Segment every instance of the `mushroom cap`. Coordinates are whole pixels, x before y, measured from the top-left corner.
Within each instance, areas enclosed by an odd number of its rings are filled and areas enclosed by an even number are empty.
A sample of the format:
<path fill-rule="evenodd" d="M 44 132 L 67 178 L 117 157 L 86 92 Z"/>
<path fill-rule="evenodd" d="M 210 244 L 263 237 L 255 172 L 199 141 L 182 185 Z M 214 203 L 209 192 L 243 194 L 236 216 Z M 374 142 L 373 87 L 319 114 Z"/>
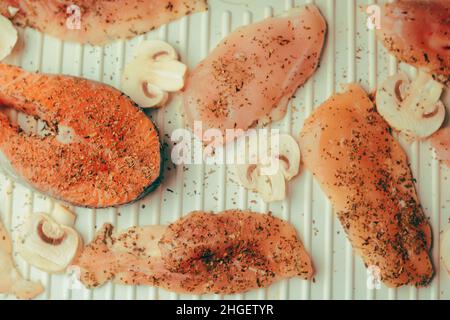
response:
<path fill-rule="evenodd" d="M 82 240 L 79 234 L 75 230 L 70 227 L 62 225 L 50 216 L 44 213 L 37 213 L 29 216 L 20 231 L 17 243 L 17 251 L 28 263 L 44 271 L 52 273 L 63 272 L 76 257 L 81 253 L 82 247 Z"/>
<path fill-rule="evenodd" d="M 377 91 L 376 100 L 377 110 L 381 115 L 389 124 L 393 128 L 410 136 L 418 138 L 425 138 L 430 136 L 438 130 L 442 125 L 444 121 L 446 112 L 444 104 L 440 100 L 443 88 L 442 84 L 432 79 L 432 77 L 424 73 L 419 73 L 418 77 L 411 82 L 407 76 L 403 73 L 399 73 L 386 79 Z"/>
<path fill-rule="evenodd" d="M 137 56 L 129 63 L 126 66 L 122 76 L 122 90 L 134 100 L 139 105 L 144 108 L 159 107 L 165 104 L 168 100 L 168 92 L 176 92 L 180 90 L 184 87 L 187 70 L 187 66 L 178 61 L 178 55 L 173 47 L 166 42 L 158 40 L 149 40 L 141 43 L 137 50 Z"/>
<path fill-rule="evenodd" d="M 245 150 L 242 151 L 247 157 L 244 164 L 239 163 L 234 166 L 234 170 L 239 182 L 243 187 L 258 192 L 265 202 L 272 202 L 284 200 L 286 196 L 286 182 L 290 180 L 298 174 L 300 165 L 300 149 L 295 139 L 288 134 L 278 134 L 271 137 L 270 142 L 264 143 L 260 141 L 257 145 L 258 150 L 253 150 L 245 139 L 245 136 L 237 141 L 239 143 L 245 142 Z"/>

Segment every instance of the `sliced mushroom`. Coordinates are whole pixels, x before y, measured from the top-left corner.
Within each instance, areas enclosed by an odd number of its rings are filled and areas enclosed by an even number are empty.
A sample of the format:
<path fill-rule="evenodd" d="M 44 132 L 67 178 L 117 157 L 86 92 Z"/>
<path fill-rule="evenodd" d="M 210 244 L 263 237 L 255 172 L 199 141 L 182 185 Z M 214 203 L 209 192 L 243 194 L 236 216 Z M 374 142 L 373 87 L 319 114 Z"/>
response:
<path fill-rule="evenodd" d="M 168 93 L 163 91 L 161 88 L 152 84 L 148 83 L 147 78 L 149 71 L 148 61 L 145 61 L 136 59 L 128 64 L 124 71 L 122 78 L 122 90 L 129 96 L 139 105 L 144 108 L 155 107 L 163 105 L 168 98 Z"/>
<path fill-rule="evenodd" d="M 11 21 L 2 15 L 0 15 L 0 61 L 7 57 L 12 51 L 17 42 L 18 38 L 18 34 Z"/>
<path fill-rule="evenodd" d="M 158 40 L 148 40 L 141 43 L 137 49 L 137 56 L 141 57 L 145 59 L 157 61 L 163 61 L 178 60 L 178 55 L 174 48 L 171 45 L 164 41 Z"/>
<path fill-rule="evenodd" d="M 70 227 L 74 225 L 75 219 L 74 214 L 64 207 L 57 205 L 50 216 L 44 213 L 32 214 L 24 224 L 19 232 L 17 251 L 28 263 L 44 271 L 51 273 L 63 272 L 78 255 L 81 251 L 82 247 L 82 240 L 79 234 L 75 230 Z"/>
<path fill-rule="evenodd" d="M 154 61 L 151 65 L 150 71 L 146 78 L 148 83 L 152 84 L 158 87 L 164 91 L 171 92 L 176 92 L 180 90 L 184 87 L 185 77 L 187 70 L 187 66 L 179 61 L 173 60 L 164 60 L 160 61 Z"/>
<path fill-rule="evenodd" d="M 264 202 L 268 203 L 272 202 L 281 201 L 286 198 L 286 179 L 284 175 L 283 170 L 280 170 L 275 173 L 270 175 L 258 175 L 256 183 L 257 184 L 256 189 L 260 195 Z M 280 162 L 280 168 L 282 165 Z"/>
<path fill-rule="evenodd" d="M 388 78 L 377 91 L 376 102 L 378 111 L 389 124 L 393 128 L 410 136 L 418 138 L 424 138 L 428 137 L 438 130 L 442 125 L 445 118 L 446 109 L 440 98 L 442 94 L 443 86 L 429 75 L 420 72 L 417 78 L 411 82 L 405 74 L 400 73 Z"/>
<path fill-rule="evenodd" d="M 71 211 L 67 208 L 61 204 L 55 203 L 53 210 L 51 215 L 53 219 L 61 225 L 62 225 L 73 228 L 75 224 L 76 219 L 76 215 Z"/>
<path fill-rule="evenodd" d="M 8 233 L 0 220 L 0 293 L 12 294 L 21 299 L 33 299 L 45 290 L 40 282 L 35 282 L 24 279 L 15 266 L 12 255 L 12 244 Z"/>
<path fill-rule="evenodd" d="M 126 66 L 122 78 L 122 90 L 133 99 L 136 103 L 145 108 L 158 107 L 163 106 L 168 100 L 168 92 L 176 92 L 180 90 L 184 87 L 187 70 L 187 66 L 178 61 L 178 56 L 175 50 L 167 42 L 156 40 L 150 40 L 142 43 L 137 50 L 138 56 Z"/>
<path fill-rule="evenodd" d="M 261 195 L 262 199 L 266 202 L 271 202 L 284 200 L 286 196 L 286 182 L 290 180 L 298 174 L 300 162 L 300 149 L 294 138 L 287 134 L 279 134 L 279 143 L 275 144 L 278 150 L 273 150 L 268 145 L 267 150 L 259 150 L 259 155 L 269 155 L 269 159 L 265 165 L 257 157 L 258 162 L 248 160 L 253 159 L 250 155 L 245 164 L 239 164 L 234 166 L 236 175 L 240 184 L 247 189 L 255 191 Z"/>
<path fill-rule="evenodd" d="M 300 149 L 298 144 L 292 136 L 286 134 L 280 136 L 279 147 L 279 151 L 277 157 L 280 161 L 281 168 L 286 180 L 289 181 L 299 173 L 300 157 Z"/>
<path fill-rule="evenodd" d="M 447 270 L 450 275 L 450 228 L 446 230 L 444 233 L 441 242 L 441 254 L 442 260 Z"/>
<path fill-rule="evenodd" d="M 247 189 L 254 190 L 256 190 L 257 186 L 257 181 L 259 174 L 259 169 L 257 164 L 245 164 L 241 165 L 236 165 L 235 168 L 237 175 L 239 178 L 240 184 Z"/>

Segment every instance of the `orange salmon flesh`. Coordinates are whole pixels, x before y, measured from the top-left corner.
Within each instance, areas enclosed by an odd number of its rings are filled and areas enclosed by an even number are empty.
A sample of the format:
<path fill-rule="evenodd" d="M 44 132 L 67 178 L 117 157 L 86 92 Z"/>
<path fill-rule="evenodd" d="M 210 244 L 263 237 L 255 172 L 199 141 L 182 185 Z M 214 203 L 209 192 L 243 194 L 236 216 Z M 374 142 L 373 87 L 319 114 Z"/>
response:
<path fill-rule="evenodd" d="M 4 112 L 0 113 L 0 149 L 4 166 L 11 167 L 12 175 L 38 191 L 75 205 L 90 207 L 105 207 L 121 205 L 137 199 L 153 189 L 159 183 L 161 168 L 161 160 L 159 134 L 150 119 L 127 97 L 117 90 L 106 85 L 75 77 L 29 73 L 17 67 L 0 63 L 0 106 L 37 118 L 46 125 L 38 132 L 25 132 Z"/>

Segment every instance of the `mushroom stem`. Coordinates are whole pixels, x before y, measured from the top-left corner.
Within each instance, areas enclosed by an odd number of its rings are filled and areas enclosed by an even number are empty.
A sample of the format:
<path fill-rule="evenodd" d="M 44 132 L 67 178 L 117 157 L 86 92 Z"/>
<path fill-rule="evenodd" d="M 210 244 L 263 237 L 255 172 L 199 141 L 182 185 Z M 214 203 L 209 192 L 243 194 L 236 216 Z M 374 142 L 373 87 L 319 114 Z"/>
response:
<path fill-rule="evenodd" d="M 400 73 L 388 78 L 380 87 L 377 91 L 376 98 L 377 110 L 389 124 L 393 128 L 410 136 L 420 138 L 425 138 L 431 135 L 439 129 L 444 121 L 446 112 L 445 107 L 440 100 L 442 94 L 443 88 L 442 84 L 433 80 L 430 75 L 420 72 L 417 78 L 411 82 L 405 74 Z"/>
<path fill-rule="evenodd" d="M 70 211 L 62 207 L 56 207 L 51 216 L 41 213 L 32 214 L 21 227 L 19 235 L 17 249 L 18 253 L 30 264 L 44 271 L 51 273 L 63 272 L 67 267 L 79 254 L 82 247 L 82 241 L 80 236 L 75 230 L 68 226 L 61 224 L 53 218 L 53 214 L 61 221 L 64 216 Z M 65 218 L 71 224 L 72 220 Z"/>
<path fill-rule="evenodd" d="M 65 233 L 59 227 L 54 225 L 47 221 L 41 220 L 38 225 L 37 227 L 37 231 L 40 238 L 46 243 L 56 246 L 60 244 L 61 244 L 65 237 Z"/>

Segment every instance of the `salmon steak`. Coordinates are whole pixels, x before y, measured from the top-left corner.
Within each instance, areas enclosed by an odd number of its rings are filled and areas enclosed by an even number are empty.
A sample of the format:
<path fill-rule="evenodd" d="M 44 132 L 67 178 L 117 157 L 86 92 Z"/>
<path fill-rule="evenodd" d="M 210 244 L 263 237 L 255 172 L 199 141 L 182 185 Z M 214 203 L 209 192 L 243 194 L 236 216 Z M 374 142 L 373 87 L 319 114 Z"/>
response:
<path fill-rule="evenodd" d="M 197 120 L 202 123 L 203 130 L 219 129 L 226 138 L 226 129 L 245 130 L 256 125 L 262 125 L 282 119 L 286 112 L 289 101 L 298 88 L 312 75 L 318 66 L 326 32 L 326 22 L 317 8 L 311 4 L 300 8 L 292 9 L 282 16 L 272 17 L 250 25 L 239 28 L 222 41 L 211 54 L 193 70 L 187 80 L 184 95 L 184 106 L 188 124 L 192 128 Z"/>
<path fill-rule="evenodd" d="M 265 287 L 282 278 L 297 277 L 310 280 L 314 272 L 311 260 L 298 237 L 293 226 L 269 214 L 260 214 L 244 211 L 231 210 L 215 214 L 197 211 L 191 213 L 168 226 L 161 225 L 140 227 L 136 226 L 117 234 L 113 234 L 113 226 L 106 223 L 91 243 L 87 245 L 75 265 L 81 269 L 80 281 L 88 287 L 97 287 L 112 279 L 117 283 L 131 285 L 147 285 L 159 287 L 176 293 L 203 294 L 211 293 L 228 294 L 243 292 L 256 288 Z"/>
<path fill-rule="evenodd" d="M 4 64 L 0 64 L 0 113 L 0 162 L 4 170 L 17 180 L 41 192 L 74 205 L 99 208 L 121 205 L 139 199 L 158 186 L 162 168 L 159 135 L 156 128 L 148 117 L 127 97 L 116 89 L 103 84 L 75 77 L 29 73 L 17 67 Z M 16 119 L 10 116 L 11 110 L 16 111 L 30 118 L 39 120 L 34 130 L 24 130 Z"/>
<path fill-rule="evenodd" d="M 383 42 L 384 46 L 400 60 L 419 68 L 423 69 L 434 76 L 435 79 L 447 85 L 450 85 L 450 1 L 446 0 L 398 0 L 391 3 L 386 3 L 382 8 L 380 24 L 381 28 L 377 33 L 379 39 Z"/>
<path fill-rule="evenodd" d="M 207 10 L 207 0 L 48 0 L 44 1 L 28 0 L 1 0 L 0 5 L 0 14 L 12 20 L 15 25 L 22 27 L 30 27 L 58 38 L 65 40 L 96 45 L 101 45 L 109 41 L 119 39 L 127 39 L 142 34 L 186 15 L 201 11 Z M 20 9 L 12 11 L 16 14 L 11 14 L 11 8 Z"/>
<path fill-rule="evenodd" d="M 431 229 L 419 202 L 406 155 L 398 142 L 391 136 L 389 126 L 377 112 L 376 108 L 363 89 L 359 85 L 351 84 L 344 93 L 334 95 L 316 110 L 307 120 L 301 132 L 299 141 L 304 164 L 317 180 L 333 204 L 334 210 L 348 236 L 356 253 L 362 257 L 366 266 L 378 268 L 381 279 L 387 286 L 396 287 L 407 284 L 418 286 L 426 286 L 431 280 L 434 272 L 430 257 Z"/>

